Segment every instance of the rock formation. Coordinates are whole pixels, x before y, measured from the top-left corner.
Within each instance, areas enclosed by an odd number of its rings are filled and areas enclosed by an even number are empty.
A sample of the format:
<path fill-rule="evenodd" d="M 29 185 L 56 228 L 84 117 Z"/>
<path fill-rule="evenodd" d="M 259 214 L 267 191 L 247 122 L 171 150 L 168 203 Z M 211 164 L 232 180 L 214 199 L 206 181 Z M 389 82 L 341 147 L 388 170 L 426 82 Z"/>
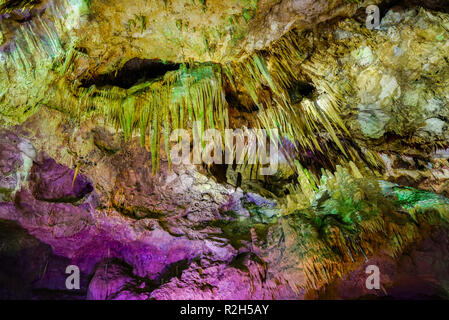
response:
<path fill-rule="evenodd" d="M 222 0 L 106 1 L 68 0 L 0 1 L 0 299 L 336 299 L 391 299 L 448 298 L 449 269 L 449 15 L 446 1 L 416 1 L 282 0 Z M 257 149 L 240 160 L 225 164 L 226 132 L 232 129 L 240 141 L 249 142 L 248 132 L 265 132 L 264 145 L 276 146 L 276 170 L 265 176 L 260 169 L 268 166 Z M 200 149 L 201 161 L 176 161 L 172 151 L 180 139 L 171 137 L 175 129 L 185 129 L 189 159 Z M 373 290 L 364 285 L 369 264 L 380 268 L 381 288 Z M 66 268 L 72 264 L 80 269 L 80 289 L 71 291 L 66 285 Z M 196 130 L 203 134 L 218 131 L 222 153 L 208 150 L 208 138 L 195 139 Z M 378 5 L 381 20 L 376 28 L 366 28 L 366 6 Z M 205 154 L 216 160 L 205 164 Z M 251 155 L 261 161 L 252 164 Z"/>

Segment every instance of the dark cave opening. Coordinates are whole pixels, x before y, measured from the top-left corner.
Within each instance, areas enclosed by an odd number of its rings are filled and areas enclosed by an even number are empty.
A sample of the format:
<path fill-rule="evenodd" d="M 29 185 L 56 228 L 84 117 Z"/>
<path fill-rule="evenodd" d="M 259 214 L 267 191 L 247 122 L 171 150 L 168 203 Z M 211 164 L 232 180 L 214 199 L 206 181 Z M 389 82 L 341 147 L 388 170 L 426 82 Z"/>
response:
<path fill-rule="evenodd" d="M 234 108 L 239 112 L 249 112 L 249 113 L 253 112 L 257 112 L 260 108 L 254 103 L 246 103 L 244 106 L 241 99 L 241 97 L 239 97 L 237 93 L 231 91 L 227 91 L 225 97 L 226 101 L 229 105 L 230 107 Z"/>
<path fill-rule="evenodd" d="M 382 20 L 389 10 L 396 8 L 400 8 L 423 7 L 421 8 L 447 13 L 449 13 L 449 0 L 385 0 L 377 5 L 380 10 L 380 17 Z M 364 24 L 366 21 L 366 7 L 362 7 L 357 10 L 356 16 L 354 16 L 357 21 Z"/>
<path fill-rule="evenodd" d="M 288 92 L 292 103 L 299 103 L 304 97 L 308 97 L 308 98 L 312 97 L 316 90 L 315 86 L 312 84 L 307 82 L 301 81 L 297 81 L 289 90 Z"/>
<path fill-rule="evenodd" d="M 89 87 L 95 84 L 97 87 L 108 86 L 115 86 L 128 89 L 137 84 L 147 81 L 154 80 L 161 77 L 168 72 L 178 70 L 182 64 L 164 62 L 157 59 L 149 59 L 133 58 L 125 63 L 119 70 L 104 74 L 99 75 L 93 78 L 84 80 L 82 83 L 82 87 Z"/>
<path fill-rule="evenodd" d="M 171 264 L 164 268 L 161 272 L 160 278 L 156 281 L 160 285 L 162 285 L 168 282 L 173 278 L 180 278 L 184 270 L 186 270 L 189 268 L 191 261 L 188 259 L 184 259 L 179 261 L 178 261 Z"/>
<path fill-rule="evenodd" d="M 423 8 L 442 12 L 449 13 L 449 2 L 446 0 L 388 0 L 390 1 L 385 1 L 385 8 L 384 6 L 385 11 L 389 10 L 392 7 L 396 5 L 400 5 L 404 7 L 409 7 L 416 6 L 423 7 Z"/>

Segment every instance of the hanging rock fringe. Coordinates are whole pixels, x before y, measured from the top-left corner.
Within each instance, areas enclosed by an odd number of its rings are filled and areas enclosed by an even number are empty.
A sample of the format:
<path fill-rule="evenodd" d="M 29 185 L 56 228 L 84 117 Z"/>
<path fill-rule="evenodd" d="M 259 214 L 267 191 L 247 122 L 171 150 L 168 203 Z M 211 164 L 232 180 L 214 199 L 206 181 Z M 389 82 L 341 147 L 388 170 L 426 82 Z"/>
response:
<path fill-rule="evenodd" d="M 324 131 L 329 137 L 329 142 L 336 145 L 345 159 L 355 161 L 358 165 L 361 157 L 359 153 L 340 138 L 351 136 L 339 114 L 344 100 L 344 96 L 352 90 L 349 85 L 341 87 L 328 80 L 327 75 L 326 64 L 315 60 L 310 60 L 310 52 L 313 46 L 313 40 L 310 33 L 299 33 L 293 30 L 272 45 L 269 50 L 257 53 L 239 62 L 226 64 L 223 68 L 225 74 L 234 90 L 245 89 L 259 108 L 258 117 L 259 127 L 269 130 L 274 128 L 279 130 L 280 136 L 292 142 L 296 148 L 297 153 L 310 151 L 323 154 L 333 152 L 319 135 Z M 301 102 L 297 103 L 292 102 L 288 92 L 298 81 L 312 82 L 317 90 L 317 94 L 314 98 L 303 97 Z M 381 167 L 381 159 L 374 154 L 368 154 L 365 160 L 370 166 Z M 268 87 L 272 94 L 265 94 Z"/>
<path fill-rule="evenodd" d="M 170 165 L 169 134 L 172 129 L 185 128 L 188 123 L 199 120 L 202 132 L 209 128 L 216 128 L 223 132 L 229 125 L 227 104 L 224 95 L 224 80 L 227 78 L 233 90 L 238 91 L 244 88 L 259 107 L 257 118 L 258 126 L 267 130 L 271 139 L 275 138 L 271 129 L 279 130 L 282 145 L 284 140 L 292 141 L 296 153 L 285 157 L 292 162 L 308 152 L 325 157 L 334 165 L 352 160 L 359 168 L 366 164 L 371 167 L 381 167 L 381 160 L 377 154 L 369 151 L 362 152 L 347 143 L 349 134 L 339 114 L 345 95 L 351 90 L 350 86 L 339 85 L 328 79 L 328 71 L 325 62 L 310 59 L 314 35 L 293 30 L 271 46 L 270 50 L 257 53 L 240 61 L 222 66 L 210 64 L 194 65 L 168 73 L 161 79 L 140 84 L 128 89 L 113 86 L 98 88 L 94 86 L 87 88 L 81 87 L 79 83 L 63 80 L 57 82 L 54 98 L 52 102 L 53 107 L 78 118 L 100 116 L 117 129 L 123 130 L 125 139 L 129 139 L 134 133 L 139 132 L 141 141 L 153 155 L 153 171 L 157 171 L 159 160 L 159 139 L 164 136 L 167 157 Z M 36 23 L 32 21 L 22 26 L 17 36 L 16 49 L 12 50 L 5 63 L 7 68 L 18 66 L 23 74 L 30 73 L 38 62 L 49 61 L 54 64 L 53 70 L 61 77 L 70 74 L 77 64 L 78 59 L 86 55 L 76 50 L 75 43 L 65 50 L 62 46 L 53 22 L 39 18 Z M 299 81 L 313 82 L 317 91 L 316 97 L 303 97 L 299 103 L 292 103 L 289 90 Z M 55 17 L 64 17 L 66 10 L 54 3 L 51 7 Z M 343 157 L 326 156 L 337 153 Z"/>
<path fill-rule="evenodd" d="M 334 173 L 324 169 L 319 183 L 307 170 L 298 163 L 298 184 L 290 185 L 290 193 L 284 206 L 286 214 L 283 224 L 284 229 L 290 229 L 296 241 L 302 264 L 307 276 L 307 282 L 303 287 L 307 289 L 318 289 L 344 273 L 356 262 L 366 260 L 380 249 L 394 258 L 401 254 L 410 245 L 420 240 L 423 236 L 420 226 L 429 225 L 448 226 L 449 218 L 449 199 L 430 192 L 407 187 L 402 187 L 386 182 L 374 179 L 371 173 L 359 170 L 352 162 L 346 168 L 339 165 Z"/>
<path fill-rule="evenodd" d="M 39 0 L 0 0 L 0 14 L 9 13 L 10 13 L 15 10 L 19 9 L 24 10 L 29 10 L 33 8 L 36 4 L 40 2 Z"/>
<path fill-rule="evenodd" d="M 159 168 L 159 149 L 161 136 L 163 135 L 168 160 L 171 167 L 169 148 L 171 130 L 184 128 L 195 121 L 200 123 L 200 133 L 210 128 L 219 130 L 224 133 L 225 128 L 229 126 L 227 106 L 225 100 L 221 81 L 222 77 L 220 67 L 212 65 L 203 65 L 192 68 L 183 66 L 180 70 L 169 72 L 161 79 L 142 83 L 128 89 L 123 89 L 118 87 L 98 88 L 94 85 L 88 88 L 79 87 L 75 89 L 78 100 L 74 105 L 65 107 L 77 110 L 77 115 L 101 116 L 118 130 L 122 129 L 126 141 L 130 139 L 135 132 L 139 132 L 142 146 L 147 146 L 152 155 L 153 173 L 157 172 Z M 66 85 L 60 92 L 64 95 L 60 100 L 66 99 L 72 89 Z"/>

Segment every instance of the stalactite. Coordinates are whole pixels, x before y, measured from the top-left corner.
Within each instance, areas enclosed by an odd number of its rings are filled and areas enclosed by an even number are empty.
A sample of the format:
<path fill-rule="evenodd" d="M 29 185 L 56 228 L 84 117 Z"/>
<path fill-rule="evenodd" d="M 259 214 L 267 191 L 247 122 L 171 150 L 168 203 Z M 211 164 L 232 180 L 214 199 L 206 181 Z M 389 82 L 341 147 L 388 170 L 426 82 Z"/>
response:
<path fill-rule="evenodd" d="M 339 165 L 334 173 L 328 171 L 324 172 L 317 189 L 314 179 L 309 178 L 307 170 L 297 163 L 299 175 L 297 184 L 290 185 L 290 192 L 284 205 L 286 218 L 298 237 L 302 264 L 309 275 L 305 288 L 319 288 L 339 274 L 343 274 L 348 263 L 353 263 L 362 259 L 366 260 L 380 248 L 394 257 L 398 257 L 409 245 L 416 242 L 421 237 L 419 224 L 446 225 L 448 216 L 449 200 L 442 196 L 429 192 L 406 187 L 401 187 L 393 185 L 386 189 L 380 187 L 381 182 L 377 181 L 374 175 L 368 171 L 361 172 L 352 162 L 346 168 Z"/>

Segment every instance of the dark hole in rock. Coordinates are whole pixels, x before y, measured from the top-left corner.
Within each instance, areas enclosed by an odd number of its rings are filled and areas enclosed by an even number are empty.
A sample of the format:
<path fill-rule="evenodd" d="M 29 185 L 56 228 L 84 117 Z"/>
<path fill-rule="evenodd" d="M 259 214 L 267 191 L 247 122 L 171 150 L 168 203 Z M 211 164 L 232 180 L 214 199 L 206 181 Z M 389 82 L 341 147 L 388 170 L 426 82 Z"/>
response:
<path fill-rule="evenodd" d="M 380 18 L 382 19 L 391 8 L 395 9 L 400 10 L 400 8 L 421 7 L 427 9 L 449 13 L 449 2 L 446 0 L 386 0 L 379 4 L 378 5 L 380 12 Z M 361 24 L 366 22 L 366 7 L 362 7 L 357 10 L 355 17 Z"/>
<path fill-rule="evenodd" d="M 448 13 L 449 11 L 449 2 L 446 0 L 404 0 L 400 1 L 391 1 L 389 2 L 397 3 L 404 7 L 408 7 L 415 6 L 421 7 L 432 10 L 444 12 Z"/>
<path fill-rule="evenodd" d="M 170 71 L 178 70 L 180 68 L 180 64 L 172 63 L 165 63 L 160 60 L 154 59 L 147 59 L 133 58 L 125 63 L 123 67 L 120 70 L 105 74 L 99 75 L 91 79 L 86 80 L 82 82 L 82 87 L 89 87 L 95 84 L 97 87 L 108 86 L 117 86 L 126 89 L 128 89 L 135 85 L 143 82 L 157 79 Z"/>
<path fill-rule="evenodd" d="M 294 84 L 292 88 L 289 89 L 289 95 L 292 102 L 293 103 L 298 103 L 305 97 L 310 97 L 315 93 L 316 89 L 313 84 L 307 82 L 299 81 Z"/>
<path fill-rule="evenodd" d="M 82 53 L 87 54 L 88 54 L 88 52 L 86 48 L 82 47 L 77 47 L 76 50 Z"/>
<path fill-rule="evenodd" d="M 232 107 L 237 109 L 238 111 L 243 112 L 255 112 L 259 110 L 258 106 L 257 105 L 253 103 L 245 105 L 243 105 L 237 94 L 231 90 L 226 90 L 226 93 L 225 98 L 227 103 Z"/>
<path fill-rule="evenodd" d="M 161 285 L 169 281 L 173 278 L 180 278 L 183 272 L 183 271 L 188 269 L 190 265 L 190 263 L 189 259 L 184 259 L 179 261 L 178 261 L 167 266 L 161 273 L 161 275 L 159 279 L 159 284 Z"/>
<path fill-rule="evenodd" d="M 50 246 L 40 241 L 23 228 L 16 222 L 0 219 L 0 299 L 5 300 L 66 300 L 85 299 L 87 284 L 87 275 L 82 273 L 80 290 L 68 291 L 65 286 L 65 282 L 67 275 L 65 272 L 66 267 L 71 264 L 70 259 L 61 256 L 55 255 Z"/>
<path fill-rule="evenodd" d="M 216 179 L 218 183 L 225 183 L 229 182 L 226 180 L 228 180 L 226 176 L 227 172 L 227 164 L 212 164 L 207 168 L 210 175 L 211 174 Z"/>
<path fill-rule="evenodd" d="M 390 182 L 397 184 L 401 186 L 415 187 L 415 188 L 419 186 L 419 183 L 422 181 L 416 180 L 415 180 L 411 177 L 405 176 L 401 176 L 396 178 L 390 177 L 387 180 Z"/>
<path fill-rule="evenodd" d="M 249 273 L 250 271 L 249 266 L 250 268 L 251 261 L 262 266 L 265 266 L 265 262 L 261 259 L 255 254 L 251 252 L 243 252 L 234 257 L 230 264 L 231 267 L 238 269 L 244 272 Z"/>

